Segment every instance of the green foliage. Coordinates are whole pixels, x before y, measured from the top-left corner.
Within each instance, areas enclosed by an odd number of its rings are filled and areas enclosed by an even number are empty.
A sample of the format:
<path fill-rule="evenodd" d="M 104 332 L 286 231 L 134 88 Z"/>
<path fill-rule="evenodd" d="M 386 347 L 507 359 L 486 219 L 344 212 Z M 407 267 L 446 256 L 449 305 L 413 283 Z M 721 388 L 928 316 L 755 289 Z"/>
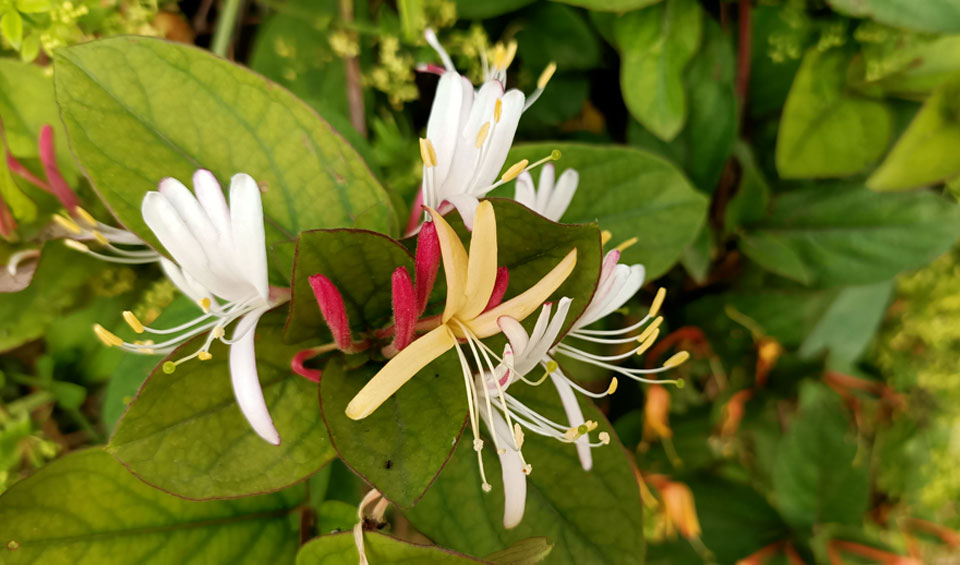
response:
<path fill-rule="evenodd" d="M 919 4 L 910 0 L 827 0 L 828 4 L 838 12 L 857 17 L 868 17 L 886 24 L 926 32 L 946 32 L 955 33 L 960 32 L 960 6 L 951 0 L 930 0 Z"/>
<path fill-rule="evenodd" d="M 441 565 L 453 565 L 475 563 L 479 561 L 467 556 L 438 548 L 407 543 L 387 535 L 375 532 L 364 533 L 364 546 L 368 559 L 373 563 L 390 563 L 416 565 L 426 563 Z M 348 532 L 318 537 L 301 548 L 297 555 L 296 565 L 344 565 L 354 563 L 357 559 L 357 552 L 352 534 Z"/>

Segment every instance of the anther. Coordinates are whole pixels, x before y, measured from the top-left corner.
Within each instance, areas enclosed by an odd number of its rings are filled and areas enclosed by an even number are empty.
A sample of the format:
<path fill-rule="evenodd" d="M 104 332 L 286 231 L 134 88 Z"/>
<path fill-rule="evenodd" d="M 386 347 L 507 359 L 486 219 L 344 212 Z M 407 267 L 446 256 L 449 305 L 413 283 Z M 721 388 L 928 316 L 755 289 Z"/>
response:
<path fill-rule="evenodd" d="M 599 432 L 598 437 L 599 441 L 604 445 L 608 445 L 610 442 L 610 436 L 608 432 Z"/>
<path fill-rule="evenodd" d="M 95 334 L 100 340 L 104 344 L 109 347 L 118 347 L 123 345 L 123 340 L 99 324 L 95 324 L 93 328 Z"/>
<path fill-rule="evenodd" d="M 532 472 L 532 465 L 528 463 L 522 467 L 522 473 L 526 475 L 530 475 Z"/>
<path fill-rule="evenodd" d="M 649 324 L 647 326 L 640 335 L 637 336 L 636 340 L 642 343 L 647 340 L 650 335 L 659 328 L 663 321 L 663 316 L 658 316 Z"/>
<path fill-rule="evenodd" d="M 106 246 L 110 244 L 109 240 L 99 231 L 95 230 L 91 232 L 95 240 L 102 245 Z"/>
<path fill-rule="evenodd" d="M 633 237 L 618 245 L 615 249 L 621 252 L 632 246 L 638 242 L 638 237 Z"/>
<path fill-rule="evenodd" d="M 510 66 L 516 54 L 518 48 L 518 44 L 516 40 L 512 40 L 507 44 L 506 51 L 504 57 L 502 69 L 505 70 Z"/>
<path fill-rule="evenodd" d="M 543 90 L 548 83 L 554 74 L 557 68 L 556 62 L 550 62 L 547 66 L 543 71 L 538 79 L 537 84 L 537 88 Z"/>
<path fill-rule="evenodd" d="M 82 220 L 91 227 L 96 227 L 98 223 L 94 217 L 88 212 L 84 209 L 77 205 L 74 209 L 74 213 Z"/>
<path fill-rule="evenodd" d="M 656 328 L 650 335 L 636 350 L 636 355 L 641 355 L 645 353 L 655 342 L 658 337 L 660 332 L 659 328 Z"/>
<path fill-rule="evenodd" d="M 212 330 L 211 334 L 215 340 L 223 337 L 225 333 L 223 327 L 221 326 L 217 326 Z"/>
<path fill-rule="evenodd" d="M 601 233 L 601 245 L 604 246 L 609 242 L 612 237 L 612 233 L 608 230 L 602 230 Z"/>
<path fill-rule="evenodd" d="M 513 432 L 516 449 L 520 450 L 523 444 L 524 440 L 524 434 L 519 424 L 515 422 Z"/>
<path fill-rule="evenodd" d="M 197 355 L 198 359 L 201 361 L 206 361 L 212 359 L 212 354 L 206 351 L 200 351 Z"/>
<path fill-rule="evenodd" d="M 198 300 L 198 304 L 205 313 L 209 313 L 211 305 L 211 301 L 209 297 L 205 297 Z"/>
<path fill-rule="evenodd" d="M 512 180 L 518 176 L 525 169 L 529 163 L 528 159 L 524 159 L 512 165 L 502 176 L 501 179 L 504 182 L 508 182 Z"/>
<path fill-rule="evenodd" d="M 666 293 L 666 288 L 660 287 L 657 292 L 653 301 L 650 308 L 648 316 L 656 316 L 660 309 L 665 299 Z"/>
<path fill-rule="evenodd" d="M 483 440 L 479 438 L 475 438 L 473 441 L 473 447 L 476 452 L 480 452 L 482 450 L 483 446 Z"/>
<path fill-rule="evenodd" d="M 678 366 L 682 364 L 690 358 L 689 352 L 685 351 L 680 351 L 672 356 L 664 363 L 663 368 L 672 368 Z"/>
<path fill-rule="evenodd" d="M 59 214 L 54 214 L 52 217 L 53 221 L 73 234 L 78 235 L 83 233 L 83 229 L 73 220 Z"/>
<path fill-rule="evenodd" d="M 485 482 L 482 485 L 482 490 L 485 492 L 490 492 L 492 491 L 492 487 L 489 483 Z"/>
<path fill-rule="evenodd" d="M 495 104 L 494 113 L 495 123 L 499 123 L 501 119 L 502 115 L 502 99 L 498 98 Z"/>
<path fill-rule="evenodd" d="M 617 377 L 613 377 L 609 385 L 607 392 L 608 396 L 614 394 L 618 387 L 618 381 Z"/>
<path fill-rule="evenodd" d="M 437 165 L 436 154 L 431 141 L 426 138 L 421 138 L 419 141 L 422 161 L 425 167 L 433 167 Z"/>
<path fill-rule="evenodd" d="M 143 325 L 137 317 L 131 311 L 127 310 L 128 311 L 123 311 L 122 315 L 127 324 L 138 334 L 144 333 L 145 329 Z"/>
<path fill-rule="evenodd" d="M 78 241 L 70 239 L 65 239 L 63 244 L 70 248 L 83 253 L 89 253 L 91 249 L 84 244 Z"/>
<path fill-rule="evenodd" d="M 475 142 L 475 147 L 478 149 L 482 147 L 488 135 L 491 126 L 490 122 L 485 122 L 478 132 Z"/>

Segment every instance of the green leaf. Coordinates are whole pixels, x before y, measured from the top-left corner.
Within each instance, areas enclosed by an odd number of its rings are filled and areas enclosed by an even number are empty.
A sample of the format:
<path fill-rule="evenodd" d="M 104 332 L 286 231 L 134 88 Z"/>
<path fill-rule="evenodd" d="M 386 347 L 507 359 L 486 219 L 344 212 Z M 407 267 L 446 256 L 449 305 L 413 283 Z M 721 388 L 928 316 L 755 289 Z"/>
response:
<path fill-rule="evenodd" d="M 829 351 L 831 363 L 851 363 L 857 360 L 871 342 L 882 319 L 893 292 L 893 281 L 883 281 L 872 285 L 844 288 L 838 295 L 800 347 L 799 354 L 805 357 L 812 357 L 825 350 Z"/>
<path fill-rule="evenodd" d="M 338 500 L 326 500 L 321 503 L 317 509 L 317 522 L 316 529 L 321 535 L 333 533 L 350 531 L 357 522 L 357 505 L 348 503 Z"/>
<path fill-rule="evenodd" d="M 868 17 L 891 26 L 931 33 L 960 33 L 960 5 L 954 0 L 925 0 L 921 3 L 914 0 L 826 0 L 835 11 L 854 17 Z"/>
<path fill-rule="evenodd" d="M 681 131 L 687 118 L 687 103 L 683 83 L 683 72 L 697 50 L 701 40 L 702 15 L 699 4 L 694 0 L 666 0 L 665 2 L 623 15 L 616 21 L 615 33 L 621 54 L 621 87 L 627 108 L 640 123 L 663 140 L 670 141 Z"/>
<path fill-rule="evenodd" d="M 550 62 L 556 62 L 558 69 L 566 71 L 589 69 L 599 66 L 600 58 L 599 44 L 597 37 L 581 12 L 563 5 L 554 3 L 545 3 L 536 5 L 525 12 L 523 20 L 527 24 L 515 35 L 518 42 L 518 54 L 525 68 L 535 70 L 545 68 Z"/>
<path fill-rule="evenodd" d="M 158 367 L 144 384 L 116 428 L 107 449 L 136 475 L 151 485 L 187 498 L 202 499 L 242 496 L 281 489 L 307 477 L 328 463 L 335 455 L 327 437 L 317 403 L 317 385 L 291 373 L 290 358 L 302 347 L 283 345 L 280 334 L 285 314 L 281 308 L 264 316 L 257 329 L 257 366 L 266 402 L 282 440 L 281 446 L 269 445 L 253 432 L 236 403 L 229 376 L 228 347 L 218 342 L 210 349 L 213 359 L 206 361 L 193 360 L 180 365 L 173 374 L 165 374 Z M 171 357 L 176 359 L 196 350 L 203 343 L 201 335 L 174 352 Z"/>
<path fill-rule="evenodd" d="M 518 10 L 534 2 L 536 0 L 486 0 L 482 2 L 478 2 L 474 0 L 455 0 L 457 15 L 459 19 L 484 19 L 497 16 Z"/>
<path fill-rule="evenodd" d="M 55 79 L 57 96 L 74 152 L 97 191 L 124 225 L 151 243 L 156 241 L 140 217 L 140 199 L 164 177 L 174 177 L 188 183 L 195 169 L 208 168 L 224 182 L 239 171 L 252 175 L 261 184 L 268 245 L 291 239 L 301 231 L 314 228 L 361 227 L 384 232 L 394 231 L 396 223 L 388 197 L 357 154 L 331 127 L 287 91 L 249 71 L 197 48 L 141 37 L 122 37 L 91 42 L 57 50 Z"/>
<path fill-rule="evenodd" d="M 583 471 L 573 446 L 527 433 L 523 446 L 525 459 L 532 465 L 533 471 L 527 478 L 527 499 L 524 520 L 512 530 L 503 529 L 503 492 L 498 460 L 489 448 L 483 450 L 487 478 L 494 489 L 489 493 L 482 492 L 476 455 L 469 442 L 461 442 L 454 456 L 418 505 L 406 514 L 416 528 L 439 544 L 474 555 L 486 555 L 525 538 L 543 535 L 555 545 L 547 561 L 553 565 L 595 563 L 614 564 L 637 564 L 644 552 L 642 509 L 636 479 L 619 442 L 613 435 L 611 445 L 592 449 L 594 467 L 589 471 Z M 519 389 L 516 385 L 509 390 L 533 409 L 556 421 L 566 421 L 556 393 L 551 385 Z M 581 400 L 585 418 L 600 422 L 599 431 L 612 431 L 602 413 L 588 401 Z"/>
<path fill-rule="evenodd" d="M 663 0 L 551 0 L 553 1 L 581 7 L 594 11 L 625 12 L 631 10 L 635 10 L 661 2 Z"/>
<path fill-rule="evenodd" d="M 822 52 L 813 47 L 807 53 L 791 87 L 784 109 L 776 145 L 776 164 L 780 175 L 785 178 L 806 178 L 843 177 L 858 173 L 880 158 L 887 146 L 892 127 L 891 114 L 884 104 L 848 91 L 846 85 L 849 54 L 844 50 L 838 49 Z"/>
<path fill-rule="evenodd" d="M 15 50 L 19 50 L 23 37 L 23 21 L 21 15 L 16 9 L 10 8 L 0 18 L 0 35 L 10 43 Z"/>
<path fill-rule="evenodd" d="M 957 157 L 960 152 L 960 77 L 956 77 L 935 90 L 918 113 L 906 131 L 883 162 L 866 183 L 874 190 L 900 190 L 940 183 L 960 173 L 960 162 Z"/>
<path fill-rule="evenodd" d="M 438 547 L 412 544 L 378 532 L 364 532 L 364 549 L 369 562 L 374 564 L 385 563 L 408 565 L 434 564 L 439 565 L 465 565 L 475 563 L 490 563 Z M 352 532 L 344 532 L 336 534 L 322 536 L 314 539 L 302 547 L 297 555 L 296 565 L 354 565 L 359 559 Z"/>
<path fill-rule="evenodd" d="M 302 233 L 298 239 L 293 285 L 293 294 L 289 321 L 285 331 L 287 341 L 312 338 L 318 341 L 331 339 L 331 335 L 323 319 L 308 279 L 315 274 L 323 274 L 331 280 L 341 293 L 352 328 L 356 332 L 368 331 L 392 323 L 391 280 L 392 274 L 397 267 L 405 267 L 410 275 L 414 276 L 413 261 L 408 251 L 396 241 L 376 233 L 358 230 L 316 230 Z"/>
<path fill-rule="evenodd" d="M 344 412 L 348 403 L 382 366 L 372 364 L 347 372 L 340 360 L 334 359 L 324 369 L 320 384 L 320 403 L 332 443 L 344 462 L 393 502 L 403 507 L 413 506 L 428 488 L 449 457 L 457 442 L 467 414 L 467 407 L 464 401 L 464 386 L 460 364 L 455 352 L 450 351 L 420 371 L 373 413 L 361 421 L 350 420 Z"/>
<path fill-rule="evenodd" d="M 0 163 L 0 201 L 7 205 L 14 218 L 22 222 L 29 223 L 37 219 L 37 206 L 20 188 L 15 181 L 9 168 L 6 156 L 6 151 L 1 141 L 0 143 L 0 152 L 4 153 Z"/>
<path fill-rule="evenodd" d="M 17 10 L 23 13 L 41 13 L 51 11 L 51 5 L 50 0 L 16 0 L 16 4 Z"/>
<path fill-rule="evenodd" d="M 764 176 L 757 164 L 752 149 L 746 144 L 741 142 L 736 144 L 734 151 L 737 160 L 741 168 L 741 179 L 735 194 L 728 203 L 724 212 L 724 226 L 727 233 L 734 233 L 742 224 L 755 223 L 761 221 L 768 215 L 771 195 L 771 189 Z"/>
<path fill-rule="evenodd" d="M 778 508 L 788 523 L 795 528 L 807 528 L 817 524 L 834 523 L 859 524 L 867 508 L 869 489 L 869 457 L 859 456 L 857 442 L 850 432 L 850 425 L 843 406 L 838 396 L 822 384 L 806 381 L 801 388 L 799 410 L 781 444 L 773 475 L 773 494 Z"/>
<path fill-rule="evenodd" d="M 188 501 L 152 488 L 138 480 L 99 448 L 72 453 L 50 464 L 32 476 L 14 485 L 0 497 L 0 523 L 4 524 L 2 536 L 4 562 L 11 565 L 28 564 L 63 565 L 196 563 L 289 563 L 297 551 L 299 534 L 293 516 L 306 496 L 302 486 L 279 493 L 236 500 L 201 502 Z"/>
<path fill-rule="evenodd" d="M 490 554 L 485 557 L 486 560 L 506 565 L 533 565 L 541 562 L 547 558 L 552 551 L 553 547 L 545 537 L 535 537 L 516 541 L 507 548 Z"/>
<path fill-rule="evenodd" d="M 580 184 L 569 208 L 561 220 L 567 222 L 598 221 L 600 228 L 613 232 L 613 244 L 637 236 L 641 242 L 623 251 L 623 263 L 644 263 L 648 279 L 654 279 L 668 270 L 682 255 L 685 249 L 695 238 L 706 217 L 708 199 L 694 189 L 675 166 L 660 157 L 645 151 L 624 147 L 558 143 L 516 145 L 510 155 L 510 161 L 526 158 L 533 160 L 549 154 L 552 149 L 559 149 L 563 156 L 556 164 L 558 174 L 567 167 L 576 169 L 580 176 Z"/>
<path fill-rule="evenodd" d="M 951 78 L 960 68 L 960 34 L 949 36 L 922 36 L 906 48 L 895 50 L 897 62 L 902 62 L 903 68 L 897 68 L 893 74 L 886 75 L 876 83 L 887 93 L 911 100 L 923 100 L 938 87 Z"/>
<path fill-rule="evenodd" d="M 899 272 L 924 265 L 950 248 L 960 233 L 960 212 L 954 204 L 929 191 L 879 194 L 859 186 L 835 185 L 830 187 L 817 187 L 792 191 L 777 198 L 770 216 L 761 222 L 750 226 L 743 239 L 746 244 L 742 249 L 753 261 L 774 272 L 804 282 L 824 285 L 867 284 L 889 279 Z"/>

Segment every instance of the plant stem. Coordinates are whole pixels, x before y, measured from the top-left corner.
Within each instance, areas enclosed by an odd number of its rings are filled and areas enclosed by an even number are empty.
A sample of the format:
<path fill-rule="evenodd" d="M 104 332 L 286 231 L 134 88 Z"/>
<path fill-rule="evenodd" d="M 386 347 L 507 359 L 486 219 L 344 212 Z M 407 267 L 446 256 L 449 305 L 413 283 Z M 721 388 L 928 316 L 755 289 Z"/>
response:
<path fill-rule="evenodd" d="M 741 114 L 745 113 L 749 85 L 752 41 L 751 6 L 751 0 L 739 0 L 739 11 L 738 58 L 736 82 L 736 90 L 740 104 Z"/>
<path fill-rule="evenodd" d="M 232 41 L 234 31 L 237 26 L 238 17 L 240 13 L 243 0 L 224 0 L 223 6 L 218 18 L 214 34 L 211 45 L 211 51 L 217 55 L 222 57 L 226 57 Z"/>

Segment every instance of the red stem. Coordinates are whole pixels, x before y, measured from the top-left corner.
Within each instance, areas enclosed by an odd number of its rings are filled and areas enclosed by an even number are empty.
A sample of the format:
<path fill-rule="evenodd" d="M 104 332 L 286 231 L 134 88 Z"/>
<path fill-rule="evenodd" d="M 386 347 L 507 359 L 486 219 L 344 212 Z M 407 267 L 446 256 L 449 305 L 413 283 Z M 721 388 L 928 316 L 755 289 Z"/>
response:
<path fill-rule="evenodd" d="M 738 23 L 739 27 L 738 42 L 738 57 L 736 83 L 736 91 L 742 112 L 746 106 L 749 86 L 752 42 L 751 7 L 751 0 L 739 0 L 739 14 Z"/>

